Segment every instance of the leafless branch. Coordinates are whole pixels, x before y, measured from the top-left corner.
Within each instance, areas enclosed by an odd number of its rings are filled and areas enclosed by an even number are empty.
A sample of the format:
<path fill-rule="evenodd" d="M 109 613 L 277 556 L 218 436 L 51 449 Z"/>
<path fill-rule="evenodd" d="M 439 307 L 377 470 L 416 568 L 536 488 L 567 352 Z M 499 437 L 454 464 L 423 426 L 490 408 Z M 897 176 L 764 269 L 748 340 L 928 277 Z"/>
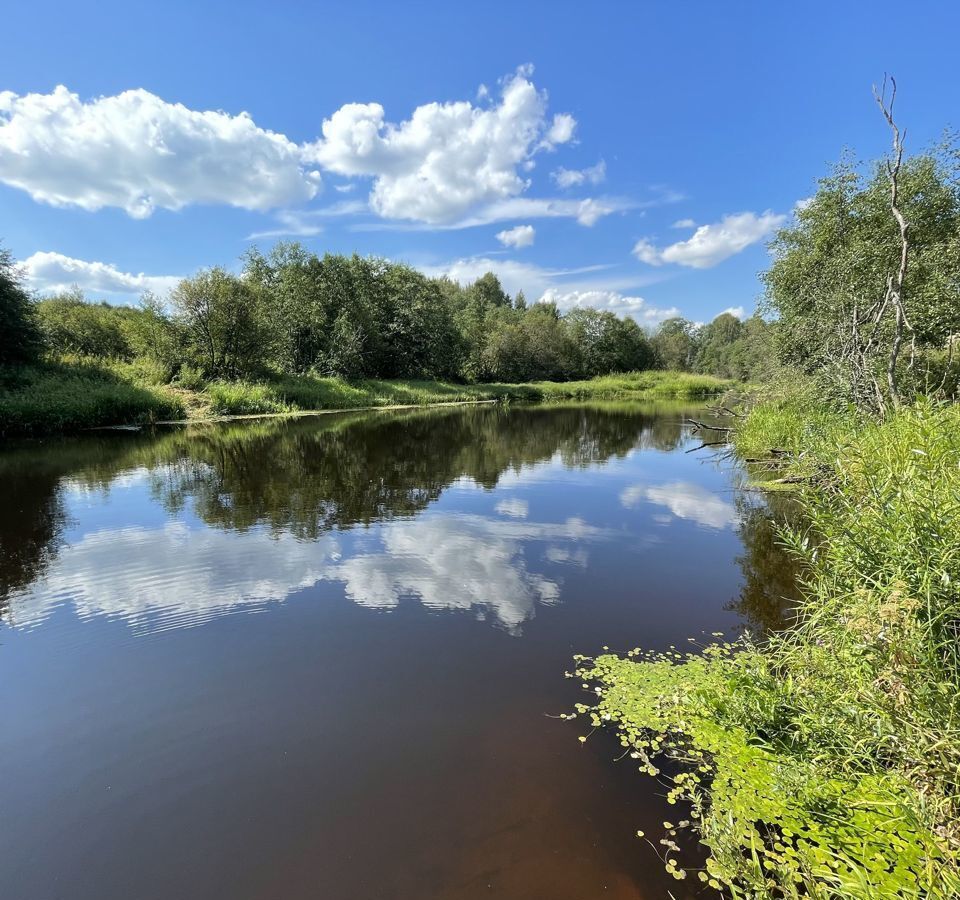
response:
<path fill-rule="evenodd" d="M 896 406 L 901 402 L 897 380 L 897 366 L 905 331 L 912 330 L 904 308 L 904 284 L 908 268 L 909 248 L 908 224 L 900 207 L 899 184 L 904 148 L 905 131 L 901 131 L 894 118 L 894 109 L 897 90 L 896 79 L 885 76 L 881 91 L 874 86 L 874 96 L 879 107 L 892 132 L 892 155 L 886 162 L 886 169 L 890 186 L 890 206 L 892 214 L 898 225 L 901 249 L 899 267 L 896 273 L 887 276 L 884 308 L 889 301 L 894 310 L 894 333 L 887 360 L 887 387 L 891 403 Z M 889 102 L 887 98 L 887 83 L 889 79 L 891 87 Z"/>

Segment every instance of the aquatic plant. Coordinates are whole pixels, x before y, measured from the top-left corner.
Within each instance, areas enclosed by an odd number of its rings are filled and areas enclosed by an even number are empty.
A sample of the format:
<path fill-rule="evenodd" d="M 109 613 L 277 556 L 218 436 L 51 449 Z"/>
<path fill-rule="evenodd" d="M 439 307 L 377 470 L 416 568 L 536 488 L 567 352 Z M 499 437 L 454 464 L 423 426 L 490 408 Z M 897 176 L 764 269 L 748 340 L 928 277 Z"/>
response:
<path fill-rule="evenodd" d="M 670 780 L 669 801 L 689 803 L 692 823 L 710 854 L 699 878 L 738 897 L 960 897 L 960 409 L 924 402 L 880 422 L 847 420 L 796 404 L 760 408 L 747 420 L 743 445 L 779 443 L 802 473 L 818 472 L 800 492 L 807 524 L 783 528 L 782 539 L 805 566 L 799 626 L 758 645 L 748 639 L 658 654 L 630 653 L 578 659 L 577 675 L 596 696 L 594 703 L 578 705 L 576 715 L 596 725 L 612 724 L 642 770 Z M 662 841 L 670 871 L 684 878 L 671 825 Z"/>

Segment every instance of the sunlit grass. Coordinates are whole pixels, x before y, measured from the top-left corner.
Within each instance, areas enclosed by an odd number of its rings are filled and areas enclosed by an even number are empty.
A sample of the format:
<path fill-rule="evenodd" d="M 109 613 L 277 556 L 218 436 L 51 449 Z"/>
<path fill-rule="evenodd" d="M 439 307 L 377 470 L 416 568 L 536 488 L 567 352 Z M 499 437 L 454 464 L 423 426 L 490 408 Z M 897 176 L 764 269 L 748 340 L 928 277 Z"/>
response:
<path fill-rule="evenodd" d="M 72 431 L 104 425 L 139 424 L 184 416 L 184 404 L 170 389 L 148 383 L 146 379 L 132 377 L 107 366 L 90 362 L 72 361 L 28 368 L 5 374 L 0 383 L 0 436 L 25 435 L 62 431 Z"/>

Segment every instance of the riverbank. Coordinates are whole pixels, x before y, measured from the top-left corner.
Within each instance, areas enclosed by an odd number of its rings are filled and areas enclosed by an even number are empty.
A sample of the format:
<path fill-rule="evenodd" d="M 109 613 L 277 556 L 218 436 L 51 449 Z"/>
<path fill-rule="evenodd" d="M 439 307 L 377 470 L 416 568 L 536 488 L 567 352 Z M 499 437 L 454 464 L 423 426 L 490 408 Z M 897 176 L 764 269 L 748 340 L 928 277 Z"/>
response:
<path fill-rule="evenodd" d="M 736 428 L 733 444 L 762 471 L 756 476 L 795 480 L 807 522 L 781 535 L 806 571 L 797 627 L 759 644 L 747 639 L 658 655 L 639 651 L 580 660 L 578 674 L 597 701 L 578 706 L 578 713 L 596 725 L 611 723 L 641 768 L 664 779 L 672 771 L 670 801 L 689 804 L 688 822 L 666 823 L 658 848 L 675 878 L 693 877 L 745 897 L 960 897 L 960 649 L 960 407 L 925 404 L 903 409 L 882 422 L 832 412 L 802 397 L 758 405 Z M 676 856 L 674 840 L 681 825 L 695 829 L 710 853 L 705 870 L 686 873 Z"/>
<path fill-rule="evenodd" d="M 200 381 L 164 383 L 158 373 L 143 365 L 74 359 L 6 372 L 0 379 L 0 437 L 78 431 L 94 427 L 136 425 L 176 421 L 198 421 L 227 416 L 278 414 L 484 401 L 529 402 L 600 399 L 637 400 L 667 398 L 687 399 L 709 396 L 729 387 L 729 382 L 711 376 L 672 372 L 650 371 L 607 376 L 586 381 L 515 384 L 457 384 L 437 381 L 383 380 L 348 381 L 312 376 L 266 378 L 260 381 Z"/>

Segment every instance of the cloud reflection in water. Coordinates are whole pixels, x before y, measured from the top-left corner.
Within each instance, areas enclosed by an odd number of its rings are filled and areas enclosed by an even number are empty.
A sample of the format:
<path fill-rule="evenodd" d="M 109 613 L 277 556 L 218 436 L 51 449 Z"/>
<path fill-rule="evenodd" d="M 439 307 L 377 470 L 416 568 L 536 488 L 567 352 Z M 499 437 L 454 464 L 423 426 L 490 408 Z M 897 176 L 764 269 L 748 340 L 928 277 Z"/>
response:
<path fill-rule="evenodd" d="M 714 529 L 722 529 L 737 524 L 738 518 L 734 505 L 720 498 L 713 492 L 692 482 L 675 481 L 653 486 L 638 484 L 625 488 L 620 495 L 620 502 L 626 508 L 634 508 L 645 502 L 665 507 L 676 517 Z M 661 517 L 654 520 L 662 522 Z"/>
<path fill-rule="evenodd" d="M 556 524 L 438 513 L 386 523 L 372 533 L 380 547 L 342 559 L 342 542 L 336 532 L 305 542 L 287 533 L 272 534 L 260 529 L 238 532 L 206 528 L 192 529 L 180 521 L 157 528 L 134 527 L 94 532 L 64 547 L 43 578 L 12 596 L 7 621 L 24 628 L 43 622 L 60 603 L 71 603 L 81 618 L 120 617 L 141 632 L 196 625 L 241 608 L 251 611 L 324 580 L 343 581 L 346 595 L 362 607 L 393 609 L 405 595 L 415 596 L 430 610 L 478 609 L 512 632 L 534 614 L 536 603 L 556 603 L 561 593 L 557 581 L 529 569 L 525 549 L 530 542 L 550 542 L 547 557 L 552 563 L 582 563 L 581 541 L 602 539 L 608 533 L 574 517 Z"/>

